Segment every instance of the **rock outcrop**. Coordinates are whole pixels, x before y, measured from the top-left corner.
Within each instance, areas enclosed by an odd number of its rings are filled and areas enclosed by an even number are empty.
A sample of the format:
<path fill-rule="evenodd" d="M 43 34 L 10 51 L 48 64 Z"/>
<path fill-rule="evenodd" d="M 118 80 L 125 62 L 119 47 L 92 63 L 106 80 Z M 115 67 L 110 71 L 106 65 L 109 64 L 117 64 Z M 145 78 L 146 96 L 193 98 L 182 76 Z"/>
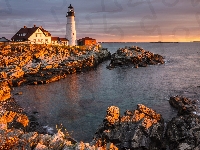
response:
<path fill-rule="evenodd" d="M 23 44 L 19 45 L 15 44 L 14 45 L 0 46 L 0 80 L 5 81 L 3 80 L 8 80 L 11 86 L 19 86 L 23 84 L 44 84 L 59 80 L 69 74 L 86 71 L 95 68 L 98 64 L 107 59 L 110 59 L 110 52 L 106 49 L 104 49 L 96 45 L 88 47 L 76 47 L 45 45 L 39 45 Z"/>
<path fill-rule="evenodd" d="M 167 124 L 166 137 L 168 140 L 169 149 L 172 150 L 199 150 L 200 148 L 200 117 L 198 114 L 198 110 L 196 104 L 197 106 L 198 101 L 189 99 L 184 97 L 177 96 L 175 97 L 171 97 L 169 103 L 174 107 L 178 109 L 178 113 L 176 117 L 175 117 Z"/>
<path fill-rule="evenodd" d="M 94 140 L 98 146 L 99 145 L 103 146 L 110 142 L 114 144 L 117 148 L 122 149 L 137 149 L 135 150 L 144 149 L 150 149 L 148 150 L 154 149 L 161 150 L 164 146 L 163 138 L 164 128 L 164 121 L 161 115 L 157 113 L 153 110 L 143 105 L 139 104 L 136 110 L 131 111 L 127 110 L 124 115 L 120 117 L 119 112 L 119 108 L 114 106 L 108 107 L 107 112 L 107 114 L 102 124 L 95 134 L 94 139 Z"/>
<path fill-rule="evenodd" d="M 141 67 L 147 67 L 145 66 L 150 65 L 162 64 L 164 63 L 164 59 L 161 55 L 152 53 L 153 52 L 145 51 L 145 50 L 141 48 L 136 46 L 132 46 L 132 47 L 119 48 L 116 53 L 112 54 L 111 57 L 111 61 L 108 67 L 107 65 L 108 70 L 109 69 L 113 68 L 117 66 L 132 65 L 136 68 Z"/>
<path fill-rule="evenodd" d="M 8 126 L 16 128 L 20 126 L 21 124 L 21 127 L 27 127 L 29 123 L 29 120 L 27 116 L 22 112 L 22 108 L 16 104 L 16 102 L 11 97 L 10 91 L 10 87 L 8 85 L 7 81 L 2 81 L 4 82 L 0 82 L 0 129 L 2 129 L 6 130 L 8 127 Z"/>

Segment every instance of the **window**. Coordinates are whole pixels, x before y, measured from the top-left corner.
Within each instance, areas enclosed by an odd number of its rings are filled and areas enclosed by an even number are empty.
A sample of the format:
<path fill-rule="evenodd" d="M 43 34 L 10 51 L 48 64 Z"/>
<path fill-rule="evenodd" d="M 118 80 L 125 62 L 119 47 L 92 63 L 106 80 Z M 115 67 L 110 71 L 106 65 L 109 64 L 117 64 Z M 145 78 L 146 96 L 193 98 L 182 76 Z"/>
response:
<path fill-rule="evenodd" d="M 48 43 L 48 39 L 45 39 L 45 43 Z"/>

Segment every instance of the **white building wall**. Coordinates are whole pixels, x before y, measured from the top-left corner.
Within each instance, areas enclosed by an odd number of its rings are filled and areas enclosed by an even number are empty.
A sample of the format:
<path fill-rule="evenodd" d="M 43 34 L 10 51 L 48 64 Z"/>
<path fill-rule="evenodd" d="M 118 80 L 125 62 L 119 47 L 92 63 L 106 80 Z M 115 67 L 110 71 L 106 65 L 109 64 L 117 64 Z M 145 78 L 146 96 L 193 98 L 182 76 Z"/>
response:
<path fill-rule="evenodd" d="M 43 32 L 38 28 L 29 38 L 30 39 L 28 39 L 31 44 L 51 44 L 51 36 L 45 36 Z"/>
<path fill-rule="evenodd" d="M 75 17 L 73 16 L 69 16 L 67 17 L 66 32 L 66 38 L 70 41 L 68 42 L 69 46 L 73 46 L 77 45 L 76 42 L 76 36 L 75 21 Z"/>

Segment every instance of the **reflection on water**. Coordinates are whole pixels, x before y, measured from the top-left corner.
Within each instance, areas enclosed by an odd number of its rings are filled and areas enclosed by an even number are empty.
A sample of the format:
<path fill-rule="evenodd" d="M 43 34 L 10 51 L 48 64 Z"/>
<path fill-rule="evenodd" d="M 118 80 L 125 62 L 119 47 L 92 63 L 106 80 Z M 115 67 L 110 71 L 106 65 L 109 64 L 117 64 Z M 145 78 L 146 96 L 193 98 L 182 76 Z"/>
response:
<path fill-rule="evenodd" d="M 25 111 L 31 114 L 34 110 L 38 112 L 39 121 L 43 124 L 51 126 L 55 128 L 56 124 L 61 124 L 78 140 L 91 141 L 93 135 L 97 128 L 102 122 L 108 106 L 113 105 L 120 107 L 120 112 L 122 113 L 127 109 L 135 109 L 137 104 L 140 103 L 144 104 L 162 114 L 165 119 L 168 120 L 175 114 L 173 109 L 169 106 L 168 101 L 169 97 L 175 95 L 179 94 L 188 96 L 192 98 L 199 98 L 200 88 L 196 87 L 199 86 L 200 76 L 198 76 L 200 68 L 199 49 L 198 43 L 178 43 L 173 44 L 167 43 L 163 44 L 155 43 L 137 43 L 137 45 L 142 47 L 145 49 L 165 56 L 166 64 L 135 69 L 136 68 L 118 68 L 111 70 L 106 69 L 106 65 L 108 65 L 109 61 L 102 63 L 97 69 L 85 73 L 68 75 L 66 78 L 56 82 L 44 85 L 19 87 L 14 89 L 13 93 L 23 91 L 23 95 L 16 95 L 14 96 L 21 106 L 25 108 Z M 118 43 L 110 44 L 106 43 L 103 47 L 108 47 L 109 50 L 113 52 L 120 47 L 124 47 L 125 44 Z M 128 43 L 125 45 L 133 45 L 133 43 Z"/>

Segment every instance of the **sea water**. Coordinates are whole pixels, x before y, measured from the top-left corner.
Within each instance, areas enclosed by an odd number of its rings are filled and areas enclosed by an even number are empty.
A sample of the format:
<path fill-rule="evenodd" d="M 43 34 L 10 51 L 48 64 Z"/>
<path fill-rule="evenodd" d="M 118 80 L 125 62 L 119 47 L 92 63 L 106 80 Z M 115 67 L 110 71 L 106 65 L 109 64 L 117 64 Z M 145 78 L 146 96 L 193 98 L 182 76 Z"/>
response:
<path fill-rule="evenodd" d="M 109 65 L 109 61 L 104 62 L 101 64 L 94 70 L 88 72 L 77 74 L 68 75 L 66 78 L 59 81 L 44 85 L 26 86 L 14 88 L 13 94 L 19 92 L 23 92 L 23 95 L 13 95 L 16 100 L 24 109 L 29 114 L 33 114 L 33 112 L 38 112 L 36 116 L 41 124 L 55 130 L 56 125 L 62 124 L 72 137 L 79 141 L 82 140 L 86 142 L 91 141 L 94 134 L 97 129 L 102 122 L 106 114 L 107 107 L 112 105 L 120 107 L 121 116 L 127 109 L 134 110 L 137 106 L 137 104 L 143 104 L 152 108 L 162 115 L 165 121 L 169 121 L 172 117 L 176 115 L 176 112 L 168 103 L 170 96 L 182 95 L 194 99 L 198 99 L 200 95 L 200 43 L 102 43 L 102 46 L 106 48 L 113 53 L 119 48 L 127 46 L 138 46 L 154 53 L 157 53 L 164 56 L 166 64 L 161 65 L 149 66 L 144 68 L 120 67 L 110 70 L 106 69 L 106 66 Z"/>

